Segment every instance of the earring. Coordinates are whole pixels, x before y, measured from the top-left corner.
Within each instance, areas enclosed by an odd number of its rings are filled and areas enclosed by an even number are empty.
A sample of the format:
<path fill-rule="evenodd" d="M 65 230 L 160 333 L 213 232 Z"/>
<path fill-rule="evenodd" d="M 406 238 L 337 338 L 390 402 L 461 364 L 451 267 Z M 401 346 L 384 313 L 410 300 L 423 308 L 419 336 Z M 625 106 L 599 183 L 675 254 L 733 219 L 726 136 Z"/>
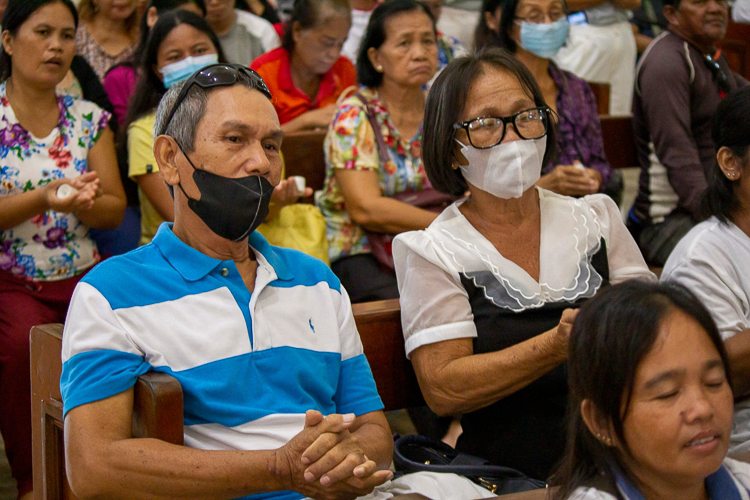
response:
<path fill-rule="evenodd" d="M 612 440 L 608 437 L 601 434 L 596 434 L 597 439 L 601 441 L 608 446 L 611 446 L 612 442 Z"/>
<path fill-rule="evenodd" d="M 376 69 L 378 72 L 382 72 L 383 71 L 383 67 L 379 65 L 376 68 Z"/>

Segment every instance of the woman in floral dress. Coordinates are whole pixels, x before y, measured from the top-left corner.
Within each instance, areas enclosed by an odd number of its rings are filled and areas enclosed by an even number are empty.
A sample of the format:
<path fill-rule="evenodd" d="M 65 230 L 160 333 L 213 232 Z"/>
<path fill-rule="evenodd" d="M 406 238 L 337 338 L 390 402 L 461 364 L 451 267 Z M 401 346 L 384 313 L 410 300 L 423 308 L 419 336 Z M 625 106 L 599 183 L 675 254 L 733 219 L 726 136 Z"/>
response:
<path fill-rule="evenodd" d="M 30 495 L 32 488 L 29 333 L 31 327 L 38 324 L 63 322 L 74 287 L 86 271 L 100 260 L 96 245 L 88 236 L 89 227 L 116 228 L 124 215 L 125 199 L 117 170 L 112 131 L 107 126 L 110 115 L 92 103 L 56 94 L 55 87 L 66 76 L 75 52 L 76 12 L 71 0 L 10 0 L 5 13 L 0 61 L 0 172 L 0 427 L 12 472 L 18 483 L 19 499 Z"/>
<path fill-rule="evenodd" d="M 437 49 L 434 22 L 427 8 L 412 0 L 395 0 L 378 6 L 373 12 L 363 39 L 357 61 L 358 80 L 363 85 L 357 93 L 343 101 L 332 121 L 325 141 L 326 167 L 326 187 L 317 204 L 326 218 L 329 250 L 333 270 L 354 302 L 389 299 L 399 297 L 395 274 L 379 264 L 373 255 L 365 231 L 380 233 L 395 233 L 426 228 L 438 214 L 393 199 L 394 195 L 430 188 L 421 160 L 422 116 L 424 111 L 425 95 L 421 87 L 433 77 L 437 66 Z M 376 123 L 385 148 L 378 148 L 378 138 L 370 120 Z M 379 149 L 387 149 L 388 156 L 379 154 Z"/>

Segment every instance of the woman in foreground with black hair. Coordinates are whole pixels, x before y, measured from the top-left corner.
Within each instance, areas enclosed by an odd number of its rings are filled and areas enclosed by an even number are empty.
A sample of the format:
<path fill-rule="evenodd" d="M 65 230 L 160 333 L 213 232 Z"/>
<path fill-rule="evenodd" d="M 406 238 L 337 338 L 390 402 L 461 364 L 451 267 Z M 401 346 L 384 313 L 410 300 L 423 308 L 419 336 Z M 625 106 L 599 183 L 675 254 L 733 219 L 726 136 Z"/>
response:
<path fill-rule="evenodd" d="M 551 483 L 560 487 L 553 495 L 554 500 L 637 500 L 704 499 L 721 500 L 747 498 L 750 481 L 750 465 L 725 458 L 731 430 L 733 397 L 730 385 L 729 362 L 722 340 L 709 312 L 691 292 L 677 284 L 651 284 L 634 281 L 615 286 L 604 291 L 581 308 L 570 335 L 569 354 L 569 379 L 570 393 L 568 442 L 565 457 Z"/>
<path fill-rule="evenodd" d="M 661 279 L 676 281 L 689 287 L 702 301 L 711 313 L 725 342 L 734 376 L 734 394 L 739 400 L 735 407 L 735 421 L 729 453 L 731 457 L 746 460 L 750 457 L 750 402 L 746 397 L 750 392 L 750 161 L 750 88 L 745 88 L 728 95 L 719 105 L 714 120 L 712 133 L 717 152 L 717 163 L 708 175 L 708 186 L 704 194 L 702 208 L 706 220 L 693 228 L 678 244 L 666 263 Z"/>

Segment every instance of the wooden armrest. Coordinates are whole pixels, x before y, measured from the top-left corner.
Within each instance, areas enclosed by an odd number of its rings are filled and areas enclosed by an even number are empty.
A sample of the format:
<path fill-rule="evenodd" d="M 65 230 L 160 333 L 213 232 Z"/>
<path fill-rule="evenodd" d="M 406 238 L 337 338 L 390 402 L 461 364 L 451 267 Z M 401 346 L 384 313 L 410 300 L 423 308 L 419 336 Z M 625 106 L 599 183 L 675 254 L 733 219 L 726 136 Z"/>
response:
<path fill-rule="evenodd" d="M 135 386 L 132 432 L 134 437 L 159 439 L 177 445 L 183 445 L 183 395 L 181 387 L 178 381 L 170 375 L 156 372 L 150 372 L 140 376 Z"/>
<path fill-rule="evenodd" d="M 398 299 L 391 300 L 353 304 L 352 308 L 356 325 L 382 401 L 386 411 L 425 405 L 411 362 L 406 358 L 403 335 L 401 325 L 400 308 Z"/>

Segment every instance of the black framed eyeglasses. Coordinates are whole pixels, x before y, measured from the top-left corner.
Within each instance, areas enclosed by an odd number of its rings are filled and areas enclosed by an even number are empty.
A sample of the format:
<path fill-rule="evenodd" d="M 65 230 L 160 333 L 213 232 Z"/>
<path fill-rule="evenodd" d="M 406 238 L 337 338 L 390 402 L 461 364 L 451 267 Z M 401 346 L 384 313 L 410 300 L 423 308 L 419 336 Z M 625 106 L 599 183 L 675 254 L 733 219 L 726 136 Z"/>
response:
<path fill-rule="evenodd" d="M 520 111 L 507 117 L 493 116 L 480 117 L 454 124 L 454 130 L 464 129 L 472 146 L 478 149 L 487 149 L 500 143 L 504 138 L 507 128 L 507 124 L 511 123 L 515 132 L 521 139 L 529 140 L 538 139 L 546 135 L 553 110 L 547 106 L 543 106 Z"/>
<path fill-rule="evenodd" d="M 704 57 L 704 62 L 709 69 L 710 69 L 717 81 L 718 86 L 721 92 L 725 95 L 729 93 L 731 89 L 729 83 L 727 75 L 723 70 L 717 60 L 715 60 L 711 55 L 707 54 Z"/>
<path fill-rule="evenodd" d="M 263 94 L 270 100 L 272 95 L 266 84 L 260 75 L 255 71 L 247 67 L 238 64 L 220 63 L 216 63 L 207 66 L 193 74 L 187 79 L 180 92 L 159 134 L 165 133 L 174 115 L 190 89 L 195 83 L 202 88 L 210 88 L 218 86 L 230 86 L 235 84 L 239 79 L 240 72 L 250 79 L 252 86 Z"/>

